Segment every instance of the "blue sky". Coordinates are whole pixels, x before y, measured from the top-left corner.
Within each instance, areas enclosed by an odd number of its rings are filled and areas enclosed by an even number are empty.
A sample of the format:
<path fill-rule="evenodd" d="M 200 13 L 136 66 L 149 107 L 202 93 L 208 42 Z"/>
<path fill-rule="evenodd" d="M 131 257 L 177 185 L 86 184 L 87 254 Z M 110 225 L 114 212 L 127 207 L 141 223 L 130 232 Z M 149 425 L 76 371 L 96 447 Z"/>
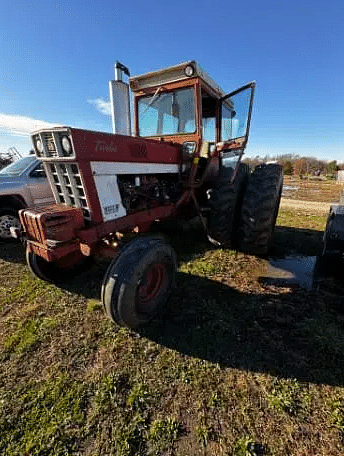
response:
<path fill-rule="evenodd" d="M 291 153 L 344 162 L 344 86 L 343 82 L 344 16 L 344 2 L 340 0 L 284 2 L 266 0 L 241 2 L 228 0 L 163 2 L 155 0 L 144 2 L 136 0 L 119 1 L 102 0 L 87 3 L 74 0 L 63 2 L 48 0 L 42 1 L 0 0 L 0 153 L 13 146 L 25 155 L 30 148 L 29 132 L 46 123 L 68 125 L 94 130 L 111 131 L 111 118 L 103 112 L 108 98 L 108 80 L 114 77 L 113 64 L 117 59 L 129 67 L 133 75 L 194 59 L 228 92 L 253 79 L 258 82 L 247 156 Z"/>

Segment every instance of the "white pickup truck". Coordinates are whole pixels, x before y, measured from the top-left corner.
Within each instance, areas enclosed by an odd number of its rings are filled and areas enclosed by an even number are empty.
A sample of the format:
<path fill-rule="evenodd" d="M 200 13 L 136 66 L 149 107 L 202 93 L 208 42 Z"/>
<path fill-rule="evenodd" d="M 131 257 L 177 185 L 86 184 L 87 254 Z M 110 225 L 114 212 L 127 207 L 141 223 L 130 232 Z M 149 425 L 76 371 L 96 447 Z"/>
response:
<path fill-rule="evenodd" d="M 0 241 L 11 240 L 10 226 L 20 227 L 18 215 L 19 209 L 29 207 L 46 206 L 55 202 L 48 180 L 46 177 L 42 164 L 35 156 L 32 155 L 22 158 L 7 166 L 0 171 Z"/>

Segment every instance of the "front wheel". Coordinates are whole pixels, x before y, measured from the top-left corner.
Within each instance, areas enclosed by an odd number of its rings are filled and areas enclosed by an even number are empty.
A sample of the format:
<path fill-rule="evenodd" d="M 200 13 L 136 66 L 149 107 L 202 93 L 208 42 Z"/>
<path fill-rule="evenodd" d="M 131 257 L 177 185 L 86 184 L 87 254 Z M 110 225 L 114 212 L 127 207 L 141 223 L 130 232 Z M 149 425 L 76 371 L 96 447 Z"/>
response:
<path fill-rule="evenodd" d="M 19 228 L 21 227 L 18 214 L 18 210 L 9 207 L 5 208 L 0 208 L 0 241 L 9 241 L 15 239 L 11 236 L 10 227 Z"/>
<path fill-rule="evenodd" d="M 88 266 L 90 266 L 92 260 L 88 257 L 84 257 L 80 252 L 74 252 L 61 259 L 59 263 L 49 262 L 36 254 L 31 252 L 27 248 L 26 253 L 26 261 L 31 273 L 40 279 L 52 283 L 60 283 L 72 278 L 79 274 Z"/>
<path fill-rule="evenodd" d="M 176 255 L 172 247 L 163 242 L 161 238 L 148 237 L 135 239 L 125 246 L 117 258 L 111 262 L 103 280 L 101 296 L 108 316 L 114 321 L 126 327 L 133 328 L 146 324 L 153 319 L 162 308 L 167 300 L 174 285 L 175 272 L 177 268 L 177 262 Z"/>

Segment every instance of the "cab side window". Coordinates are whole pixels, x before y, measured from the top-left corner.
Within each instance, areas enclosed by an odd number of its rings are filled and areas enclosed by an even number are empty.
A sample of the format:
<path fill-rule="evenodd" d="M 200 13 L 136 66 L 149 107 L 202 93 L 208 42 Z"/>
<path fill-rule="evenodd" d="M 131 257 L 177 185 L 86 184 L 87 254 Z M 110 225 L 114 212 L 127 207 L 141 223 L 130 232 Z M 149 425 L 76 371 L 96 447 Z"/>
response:
<path fill-rule="evenodd" d="M 210 96 L 207 92 L 202 89 L 202 118 L 203 140 L 211 143 L 215 143 L 216 137 L 216 99 Z"/>
<path fill-rule="evenodd" d="M 30 177 L 37 178 L 47 177 L 42 163 L 39 163 L 35 169 L 30 173 Z"/>

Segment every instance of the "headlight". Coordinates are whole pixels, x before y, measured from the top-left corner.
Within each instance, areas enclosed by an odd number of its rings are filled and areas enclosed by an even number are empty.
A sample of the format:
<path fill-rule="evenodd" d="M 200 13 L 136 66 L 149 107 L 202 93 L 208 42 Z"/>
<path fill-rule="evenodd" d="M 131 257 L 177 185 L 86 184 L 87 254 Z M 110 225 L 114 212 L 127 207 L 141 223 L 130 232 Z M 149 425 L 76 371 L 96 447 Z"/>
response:
<path fill-rule="evenodd" d="M 182 148 L 184 157 L 187 156 L 191 157 L 194 153 L 196 149 L 196 142 L 185 142 L 182 144 Z"/>
<path fill-rule="evenodd" d="M 44 147 L 41 139 L 39 138 L 37 138 L 35 142 L 36 152 L 37 150 L 39 157 L 43 153 Z"/>
<path fill-rule="evenodd" d="M 73 151 L 72 150 L 72 146 L 70 141 L 68 137 L 66 136 L 62 136 L 61 140 L 61 144 L 63 153 L 63 155 L 68 156 L 72 155 Z"/>
<path fill-rule="evenodd" d="M 184 70 L 186 76 L 190 77 L 194 75 L 195 70 L 193 66 L 191 65 L 187 65 Z"/>

